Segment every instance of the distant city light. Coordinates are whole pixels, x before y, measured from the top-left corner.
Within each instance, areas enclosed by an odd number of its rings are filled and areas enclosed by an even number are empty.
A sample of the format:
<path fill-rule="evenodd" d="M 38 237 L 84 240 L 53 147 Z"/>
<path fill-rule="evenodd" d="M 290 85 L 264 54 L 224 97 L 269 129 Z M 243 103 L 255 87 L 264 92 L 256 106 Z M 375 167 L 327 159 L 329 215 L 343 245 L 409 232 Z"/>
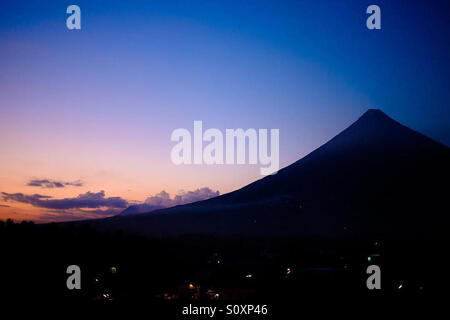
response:
<path fill-rule="evenodd" d="M 109 293 L 103 293 L 102 295 L 104 299 L 106 299 L 110 301 L 113 300 L 113 299 Z"/>

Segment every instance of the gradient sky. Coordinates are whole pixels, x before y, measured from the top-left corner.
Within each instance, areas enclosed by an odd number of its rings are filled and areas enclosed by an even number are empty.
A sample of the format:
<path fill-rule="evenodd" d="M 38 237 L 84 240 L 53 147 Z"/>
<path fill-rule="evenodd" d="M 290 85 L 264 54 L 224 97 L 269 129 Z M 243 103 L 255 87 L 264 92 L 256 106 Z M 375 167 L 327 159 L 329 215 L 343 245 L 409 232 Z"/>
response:
<path fill-rule="evenodd" d="M 176 166 L 170 161 L 171 133 L 176 128 L 193 129 L 193 120 L 202 120 L 205 128 L 280 128 L 280 161 L 282 167 L 294 162 L 331 138 L 353 122 L 368 108 L 379 108 L 398 121 L 443 143 L 450 145 L 449 38 L 449 4 L 442 1 L 211 1 L 90 1 L 2 1 L 0 16 L 0 219 L 55 221 L 108 215 L 120 209 L 110 204 L 119 199 L 129 203 L 140 202 L 164 190 L 171 194 L 207 187 L 225 194 L 259 178 L 259 165 Z M 365 27 L 366 9 L 371 3 L 381 6 L 382 30 L 370 31 Z M 71 4 L 80 5 L 82 15 L 82 30 L 66 29 L 66 7 Z M 27 185 L 32 179 L 82 183 L 50 188 Z M 39 205 L 45 199 L 64 199 L 75 206 L 68 209 L 58 201 L 48 209 Z M 76 204 L 85 200 L 103 203 L 102 207 L 86 210 Z"/>

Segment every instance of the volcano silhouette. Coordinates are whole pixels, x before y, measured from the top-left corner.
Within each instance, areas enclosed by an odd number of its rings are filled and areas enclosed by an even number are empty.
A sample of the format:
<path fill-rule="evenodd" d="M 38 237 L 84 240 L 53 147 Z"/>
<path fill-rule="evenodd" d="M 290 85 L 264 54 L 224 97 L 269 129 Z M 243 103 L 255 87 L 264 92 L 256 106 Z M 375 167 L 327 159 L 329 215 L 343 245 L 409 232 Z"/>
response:
<path fill-rule="evenodd" d="M 446 232 L 448 208 L 447 193 L 449 173 L 450 148 L 435 141 L 398 123 L 379 110 L 370 109 L 349 127 L 325 144 L 298 161 L 279 171 L 276 175 L 268 176 L 233 192 L 207 200 L 129 217 L 115 217 L 90 222 L 98 228 L 110 230 L 119 229 L 138 234 L 152 236 L 163 236 L 189 234 L 242 235 L 272 235 L 321 236 L 371 235 L 400 237 L 421 234 L 426 235 Z"/>

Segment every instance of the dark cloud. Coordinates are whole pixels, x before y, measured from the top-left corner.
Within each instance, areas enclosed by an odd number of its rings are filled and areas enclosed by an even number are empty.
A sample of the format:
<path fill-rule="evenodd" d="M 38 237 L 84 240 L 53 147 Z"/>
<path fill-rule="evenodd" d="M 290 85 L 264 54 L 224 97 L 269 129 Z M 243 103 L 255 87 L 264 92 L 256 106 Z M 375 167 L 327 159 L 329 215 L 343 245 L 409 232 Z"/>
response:
<path fill-rule="evenodd" d="M 12 201 L 31 204 L 35 205 L 41 201 L 45 201 L 45 199 L 47 199 L 51 198 L 50 196 L 38 195 L 40 194 L 27 195 L 20 193 L 15 193 L 13 194 L 2 192 L 2 197 L 4 201 Z"/>
<path fill-rule="evenodd" d="M 67 186 L 76 186 L 78 187 L 83 186 L 83 182 L 79 180 L 71 182 L 55 181 L 56 180 L 44 179 L 31 179 L 27 184 L 27 186 L 39 187 L 44 188 L 63 188 Z"/>
<path fill-rule="evenodd" d="M 50 196 L 38 195 L 40 194 L 27 195 L 20 193 L 15 193 L 13 194 L 1 192 L 4 201 L 13 201 L 30 204 L 36 207 L 51 209 L 62 209 L 88 208 L 93 209 L 105 207 L 110 208 L 126 208 L 128 205 L 127 201 L 119 197 L 113 197 L 105 198 L 105 193 L 103 190 L 97 193 L 91 192 L 84 193 L 72 198 L 54 199 Z"/>
<path fill-rule="evenodd" d="M 0 204 L 0 207 L 11 207 L 8 205 L 4 205 Z"/>

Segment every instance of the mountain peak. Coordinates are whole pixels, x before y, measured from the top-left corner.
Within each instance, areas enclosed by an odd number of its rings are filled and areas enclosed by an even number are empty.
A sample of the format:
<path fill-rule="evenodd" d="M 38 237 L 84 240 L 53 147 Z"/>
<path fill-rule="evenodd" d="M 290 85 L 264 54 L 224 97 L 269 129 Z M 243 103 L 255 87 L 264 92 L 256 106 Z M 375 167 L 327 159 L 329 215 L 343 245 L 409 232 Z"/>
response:
<path fill-rule="evenodd" d="M 381 109 L 377 109 L 371 108 L 372 109 L 368 109 L 363 115 L 368 115 L 379 114 L 386 115 Z"/>
<path fill-rule="evenodd" d="M 385 153 L 388 149 L 396 152 L 410 150 L 418 150 L 434 148 L 443 148 L 440 144 L 417 132 L 401 124 L 387 115 L 379 109 L 368 109 L 360 118 L 351 125 L 320 148 L 320 153 L 334 151 L 344 152 L 351 153 L 349 152 L 369 153 L 378 152 Z"/>
<path fill-rule="evenodd" d="M 367 119 L 376 120 L 386 120 L 395 121 L 387 115 L 380 109 L 369 109 L 357 120 L 363 120 Z"/>
<path fill-rule="evenodd" d="M 350 131 L 354 134 L 356 138 L 364 138 L 365 134 L 378 136 L 379 134 L 388 135 L 386 136 L 397 134 L 406 134 L 407 131 L 412 131 L 390 117 L 381 110 L 379 109 L 369 109 L 364 113 L 349 127 Z"/>

